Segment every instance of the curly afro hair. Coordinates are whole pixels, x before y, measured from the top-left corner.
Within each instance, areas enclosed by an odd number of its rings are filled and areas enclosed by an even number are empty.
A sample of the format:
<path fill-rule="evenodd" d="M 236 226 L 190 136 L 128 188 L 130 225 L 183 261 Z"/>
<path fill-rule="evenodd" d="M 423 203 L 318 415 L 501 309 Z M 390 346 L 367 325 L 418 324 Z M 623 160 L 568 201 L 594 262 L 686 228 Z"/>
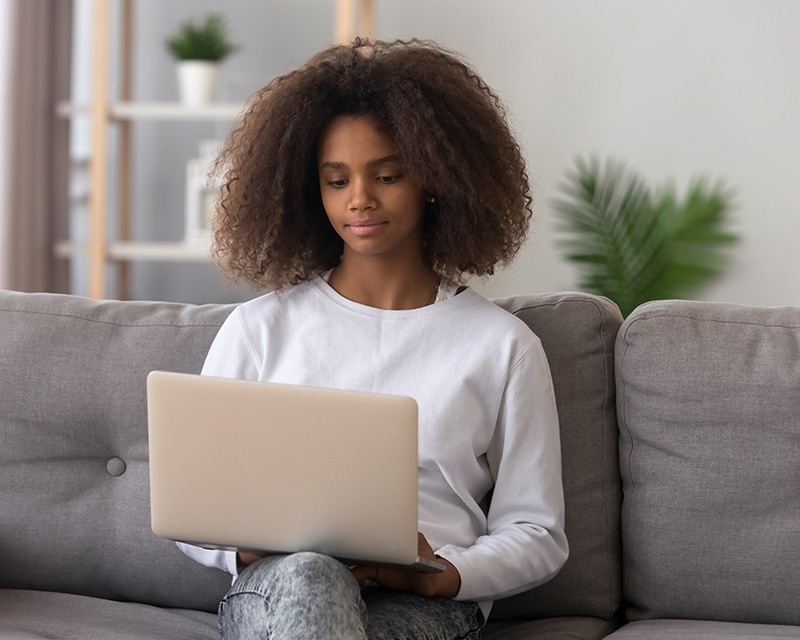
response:
<path fill-rule="evenodd" d="M 415 40 L 387 42 L 357 39 L 350 45 L 335 45 L 313 56 L 302 68 L 277 78 L 252 96 L 247 109 L 228 137 L 216 164 L 216 172 L 225 177 L 214 223 L 214 252 L 224 272 L 234 280 L 244 280 L 257 289 L 276 288 L 308 279 L 339 264 L 344 244 L 328 221 L 321 200 L 317 163 L 317 143 L 329 122 L 337 115 L 369 116 L 393 141 L 405 168 L 435 201 L 426 205 L 424 255 L 428 264 L 440 274 L 461 282 L 467 275 L 490 275 L 497 264 L 509 264 L 526 238 L 532 211 L 528 177 L 520 149 L 507 124 L 505 111 L 497 96 L 458 55 L 432 42 Z"/>

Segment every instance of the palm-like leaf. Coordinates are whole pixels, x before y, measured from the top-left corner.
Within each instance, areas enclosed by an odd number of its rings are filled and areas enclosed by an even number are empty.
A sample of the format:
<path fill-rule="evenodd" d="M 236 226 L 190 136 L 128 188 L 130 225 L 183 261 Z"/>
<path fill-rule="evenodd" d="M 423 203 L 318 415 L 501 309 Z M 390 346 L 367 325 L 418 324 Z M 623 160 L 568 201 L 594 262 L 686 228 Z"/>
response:
<path fill-rule="evenodd" d="M 625 315 L 647 300 L 685 297 L 722 271 L 728 258 L 720 249 L 736 240 L 736 236 L 725 231 L 732 194 L 721 182 L 710 186 L 703 180 L 695 180 L 690 186 L 684 203 L 679 202 L 674 187 L 667 186 L 655 194 L 640 177 L 617 162 L 609 161 L 603 166 L 594 158 L 588 161 L 579 159 L 561 187 L 565 197 L 554 201 L 554 207 L 561 215 L 559 230 L 567 235 L 559 244 L 567 250 L 567 258 L 580 264 L 579 288 L 608 297 L 616 302 Z"/>

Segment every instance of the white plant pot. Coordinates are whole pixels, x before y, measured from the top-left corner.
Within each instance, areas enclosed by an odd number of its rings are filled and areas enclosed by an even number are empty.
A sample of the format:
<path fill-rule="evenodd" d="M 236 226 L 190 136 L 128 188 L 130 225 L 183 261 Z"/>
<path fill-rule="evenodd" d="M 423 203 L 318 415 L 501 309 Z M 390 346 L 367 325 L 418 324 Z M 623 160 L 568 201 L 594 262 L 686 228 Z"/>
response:
<path fill-rule="evenodd" d="M 181 103 L 187 106 L 201 106 L 214 102 L 216 96 L 220 63 L 207 61 L 189 60 L 184 60 L 177 63 L 179 94 Z"/>

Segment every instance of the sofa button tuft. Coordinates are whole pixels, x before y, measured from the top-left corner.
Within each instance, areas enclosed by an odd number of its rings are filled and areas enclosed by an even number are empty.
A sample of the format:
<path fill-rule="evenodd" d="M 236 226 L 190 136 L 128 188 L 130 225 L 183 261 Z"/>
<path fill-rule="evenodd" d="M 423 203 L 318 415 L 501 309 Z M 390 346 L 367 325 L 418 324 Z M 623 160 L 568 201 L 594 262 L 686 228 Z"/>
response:
<path fill-rule="evenodd" d="M 126 465 L 125 461 L 118 457 L 113 457 L 108 460 L 106 465 L 106 469 L 110 475 L 116 477 L 120 476 L 124 473 L 126 469 Z"/>

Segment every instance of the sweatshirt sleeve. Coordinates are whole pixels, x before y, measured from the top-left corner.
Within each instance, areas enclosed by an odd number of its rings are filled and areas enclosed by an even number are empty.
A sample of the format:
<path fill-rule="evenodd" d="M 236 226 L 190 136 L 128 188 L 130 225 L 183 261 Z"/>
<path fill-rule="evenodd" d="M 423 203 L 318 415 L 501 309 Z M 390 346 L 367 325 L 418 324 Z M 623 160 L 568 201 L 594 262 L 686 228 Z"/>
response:
<path fill-rule="evenodd" d="M 242 318 L 242 312 L 241 307 L 237 307 L 224 322 L 213 342 L 206 357 L 202 371 L 202 375 L 251 380 L 259 380 L 259 366 Z"/>
<path fill-rule="evenodd" d="M 449 545 L 437 550 L 437 554 L 452 562 L 461 573 L 461 588 L 456 599 L 482 601 L 493 600 L 516 594 L 546 582 L 556 575 L 567 559 L 568 545 L 564 530 L 564 507 L 559 428 L 550 371 L 541 343 L 537 340 L 511 368 L 504 391 L 494 435 L 486 456 L 495 483 L 487 518 L 487 535 L 481 536 L 468 548 Z"/>
<path fill-rule="evenodd" d="M 209 349 L 202 371 L 202 375 L 257 380 L 259 376 L 258 370 L 251 346 L 242 322 L 240 309 L 237 307 L 223 324 Z M 184 543 L 177 542 L 179 549 L 189 557 L 207 567 L 217 568 L 237 576 L 236 552 L 230 551 L 211 550 Z"/>

